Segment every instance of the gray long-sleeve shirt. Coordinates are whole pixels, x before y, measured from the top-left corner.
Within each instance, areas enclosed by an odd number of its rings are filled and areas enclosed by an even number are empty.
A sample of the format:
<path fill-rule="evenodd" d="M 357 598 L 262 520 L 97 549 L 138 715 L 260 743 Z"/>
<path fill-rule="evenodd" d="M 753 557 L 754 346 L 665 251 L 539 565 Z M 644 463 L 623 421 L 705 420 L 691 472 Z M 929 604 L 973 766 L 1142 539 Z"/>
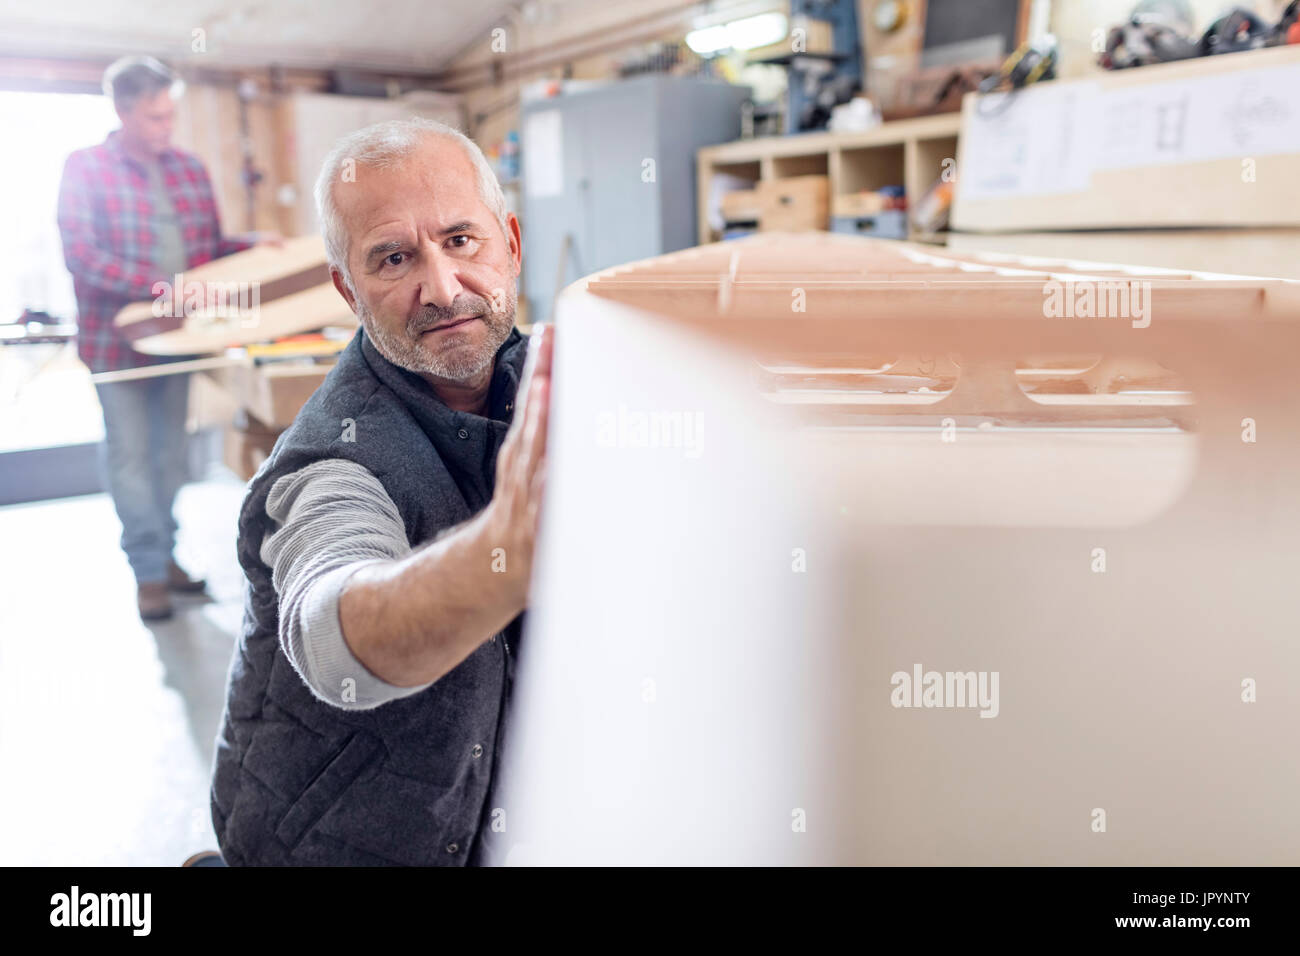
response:
<path fill-rule="evenodd" d="M 346 581 L 362 566 L 406 557 L 411 551 L 398 510 L 375 475 L 363 466 L 344 459 L 324 459 L 277 479 L 269 493 L 265 508 L 277 527 L 264 538 L 259 555 L 272 571 L 272 581 L 279 599 L 279 638 L 286 655 L 318 698 L 342 709 L 368 709 L 419 692 L 430 684 L 398 688 L 368 671 L 348 646 L 339 621 L 338 601 Z M 345 699 L 344 688 L 355 690 L 355 701 Z"/>

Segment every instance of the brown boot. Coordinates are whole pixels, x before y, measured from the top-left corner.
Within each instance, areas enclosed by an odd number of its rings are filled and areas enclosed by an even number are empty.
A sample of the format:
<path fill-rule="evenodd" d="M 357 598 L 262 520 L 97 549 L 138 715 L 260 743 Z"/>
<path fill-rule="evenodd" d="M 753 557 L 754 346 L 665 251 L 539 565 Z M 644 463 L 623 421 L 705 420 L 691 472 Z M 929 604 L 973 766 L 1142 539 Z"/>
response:
<path fill-rule="evenodd" d="M 206 586 L 206 581 L 202 579 L 192 579 L 175 561 L 171 561 L 168 566 L 166 584 L 171 590 L 183 593 L 195 593 L 202 592 Z"/>
<path fill-rule="evenodd" d="M 168 593 L 168 583 L 164 581 L 138 582 L 137 601 L 140 617 L 144 620 L 159 620 L 172 616 L 173 610 Z"/>

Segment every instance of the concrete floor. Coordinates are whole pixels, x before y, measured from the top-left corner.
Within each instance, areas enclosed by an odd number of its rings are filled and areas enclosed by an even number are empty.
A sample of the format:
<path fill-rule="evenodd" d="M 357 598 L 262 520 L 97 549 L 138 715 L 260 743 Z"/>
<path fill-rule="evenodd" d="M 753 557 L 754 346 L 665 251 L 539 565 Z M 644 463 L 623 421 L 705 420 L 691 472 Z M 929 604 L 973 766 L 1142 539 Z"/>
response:
<path fill-rule="evenodd" d="M 0 865 L 179 865 L 191 852 L 217 848 L 210 821 L 208 792 L 213 743 L 222 710 L 225 676 L 241 616 L 243 577 L 234 553 L 236 518 L 245 487 L 233 477 L 217 477 L 184 487 L 175 510 L 182 529 L 176 555 L 188 571 L 208 578 L 208 597 L 177 598 L 174 618 L 147 627 L 136 614 L 133 576 L 117 543 L 121 529 L 107 494 L 0 508 L 0 712 Z"/>

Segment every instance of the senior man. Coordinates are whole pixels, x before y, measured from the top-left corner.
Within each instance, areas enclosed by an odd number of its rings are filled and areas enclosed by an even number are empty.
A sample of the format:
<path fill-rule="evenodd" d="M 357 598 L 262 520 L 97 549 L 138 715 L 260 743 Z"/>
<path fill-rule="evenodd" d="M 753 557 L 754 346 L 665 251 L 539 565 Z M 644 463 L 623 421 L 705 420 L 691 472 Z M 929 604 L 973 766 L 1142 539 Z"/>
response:
<path fill-rule="evenodd" d="M 491 802 L 528 589 L 541 495 L 552 344 L 549 332 L 533 336 L 531 348 L 514 326 L 521 243 L 518 219 L 507 212 L 500 186 L 476 144 L 448 126 L 420 119 L 380 123 L 342 139 L 324 163 L 315 192 L 333 280 L 362 326 L 249 485 L 239 520 L 238 554 L 247 577 L 244 627 L 231 664 L 212 787 L 212 817 L 224 859 L 231 864 L 457 865 L 489 862 L 505 840 L 507 814 Z"/>

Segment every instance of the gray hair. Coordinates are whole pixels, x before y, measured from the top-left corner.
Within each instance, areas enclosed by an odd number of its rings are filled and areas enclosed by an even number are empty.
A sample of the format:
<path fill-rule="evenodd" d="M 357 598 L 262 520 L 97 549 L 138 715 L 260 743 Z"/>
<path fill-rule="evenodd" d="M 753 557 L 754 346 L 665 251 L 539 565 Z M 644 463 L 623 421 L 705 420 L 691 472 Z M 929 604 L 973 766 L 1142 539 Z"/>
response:
<path fill-rule="evenodd" d="M 146 56 L 127 56 L 114 61 L 105 71 L 102 82 L 103 91 L 119 109 L 126 110 L 141 98 L 154 95 L 165 90 L 170 90 L 173 96 L 179 96 L 185 85 L 171 69 L 156 59 Z"/>
<path fill-rule="evenodd" d="M 377 123 L 349 134 L 337 143 L 325 159 L 315 186 L 316 209 L 325 243 L 329 265 L 339 270 L 348 289 L 355 295 L 355 289 L 347 265 L 348 239 L 333 194 L 333 184 L 340 180 L 343 167 L 348 163 L 384 168 L 397 165 L 410 155 L 427 136 L 439 136 L 456 141 L 463 147 L 476 170 L 479 195 L 507 234 L 507 209 L 504 194 L 497 178 L 478 145 L 454 127 L 429 119 L 414 117 Z"/>

